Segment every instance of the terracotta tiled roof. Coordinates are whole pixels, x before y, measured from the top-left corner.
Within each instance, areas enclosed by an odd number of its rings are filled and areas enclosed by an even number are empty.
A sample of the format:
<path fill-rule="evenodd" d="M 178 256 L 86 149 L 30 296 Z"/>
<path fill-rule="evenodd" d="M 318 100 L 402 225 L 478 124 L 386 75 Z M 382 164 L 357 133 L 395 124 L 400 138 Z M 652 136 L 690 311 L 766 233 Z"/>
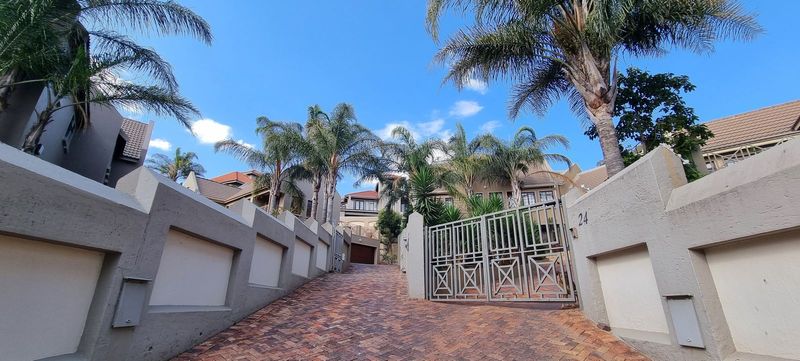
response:
<path fill-rule="evenodd" d="M 378 199 L 379 197 L 378 192 L 376 191 L 359 191 L 361 192 L 356 192 L 347 194 L 346 197 L 352 198 L 367 199 Z"/>
<path fill-rule="evenodd" d="M 226 183 L 235 181 L 243 184 L 252 182 L 252 180 L 248 174 L 255 174 L 255 171 L 243 172 L 236 171 L 218 176 L 210 179 L 213 181 L 220 183 Z"/>
<path fill-rule="evenodd" d="M 798 121 L 800 117 L 800 100 L 772 106 L 748 112 L 711 121 L 705 124 L 714 135 L 701 150 L 704 152 L 711 152 L 779 138 L 789 135 L 800 133 L 798 129 Z"/>
<path fill-rule="evenodd" d="M 139 160 L 143 149 L 146 149 L 146 142 L 149 143 L 149 139 L 145 139 L 147 135 L 148 124 L 125 118 L 124 118 L 122 122 L 120 131 L 126 139 L 126 143 L 122 152 L 123 157 Z"/>
<path fill-rule="evenodd" d="M 602 165 L 595 168 L 580 173 L 575 177 L 574 183 L 578 186 L 589 190 L 594 188 L 598 186 L 603 182 L 608 179 L 608 174 L 605 165 Z"/>

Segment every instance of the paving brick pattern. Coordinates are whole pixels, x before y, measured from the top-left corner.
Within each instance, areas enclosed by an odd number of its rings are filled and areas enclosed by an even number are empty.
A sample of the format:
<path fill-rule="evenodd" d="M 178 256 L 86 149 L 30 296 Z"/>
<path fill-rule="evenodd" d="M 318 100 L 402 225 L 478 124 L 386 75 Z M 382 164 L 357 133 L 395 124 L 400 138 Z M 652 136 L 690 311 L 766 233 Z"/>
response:
<path fill-rule="evenodd" d="M 271 304 L 176 358 L 180 361 L 201 360 L 441 360 L 648 360 L 610 334 L 599 329 L 577 310 L 560 310 L 533 308 L 516 304 L 449 304 L 407 299 L 404 277 L 395 266 L 353 265 L 347 273 L 327 275 L 310 282 L 292 294 Z"/>

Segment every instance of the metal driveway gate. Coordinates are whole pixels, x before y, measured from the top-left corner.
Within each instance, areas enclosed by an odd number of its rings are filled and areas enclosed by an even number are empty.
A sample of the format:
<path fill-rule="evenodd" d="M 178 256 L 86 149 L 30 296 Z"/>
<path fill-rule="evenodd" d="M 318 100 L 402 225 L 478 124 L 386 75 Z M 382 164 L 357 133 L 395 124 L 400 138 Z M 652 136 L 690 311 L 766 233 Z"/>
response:
<path fill-rule="evenodd" d="M 426 228 L 424 240 L 426 264 L 425 276 L 427 299 L 441 301 L 575 301 L 575 294 L 571 274 L 570 258 L 566 234 L 567 223 L 561 209 L 559 202 L 555 201 L 517 208 Z"/>

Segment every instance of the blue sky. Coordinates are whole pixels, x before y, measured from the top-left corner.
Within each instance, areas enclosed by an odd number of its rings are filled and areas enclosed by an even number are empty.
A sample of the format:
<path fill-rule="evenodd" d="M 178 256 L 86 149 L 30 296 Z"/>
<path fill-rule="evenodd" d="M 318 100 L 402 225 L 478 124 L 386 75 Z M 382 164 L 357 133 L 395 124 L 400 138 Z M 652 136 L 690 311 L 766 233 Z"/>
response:
<path fill-rule="evenodd" d="M 209 177 L 248 167 L 227 155 L 213 152 L 213 141 L 226 136 L 257 146 L 260 140 L 254 133 L 256 116 L 264 115 L 276 120 L 304 121 L 307 107 L 315 103 L 330 111 L 339 101 L 354 104 L 360 122 L 382 135 L 394 124 L 408 125 L 421 137 L 447 135 L 460 121 L 471 136 L 490 130 L 499 136 L 508 137 L 522 125 L 532 126 L 539 135 L 562 134 L 571 140 L 570 150 L 558 150 L 585 169 L 593 168 L 602 157 L 599 145 L 584 136 L 581 122 L 572 114 L 564 101 L 557 104 L 543 117 L 526 113 L 514 121 L 507 119 L 508 83 L 479 84 L 459 92 L 450 84 L 441 84 L 445 69 L 431 62 L 437 48 L 424 28 L 425 1 L 376 1 L 372 0 L 330 1 L 297 0 L 288 2 L 258 1 L 221 2 L 193 0 L 180 2 L 202 15 L 211 25 L 216 39 L 210 47 L 188 38 L 141 38 L 140 42 L 156 49 L 173 65 L 184 95 L 193 101 L 203 113 L 197 128 L 198 137 L 193 137 L 173 119 L 141 114 L 132 117 L 156 122 L 150 154 L 174 151 L 175 147 L 196 152 Z M 621 69 L 631 65 L 653 72 L 669 72 L 688 75 L 698 89 L 685 98 L 704 121 L 800 98 L 800 50 L 795 16 L 800 12 L 800 1 L 753 1 L 742 1 L 747 10 L 755 13 L 765 32 L 752 42 L 718 42 L 715 53 L 702 55 L 676 50 L 661 58 L 622 59 Z M 445 36 L 469 20 L 452 14 L 444 20 L 441 34 Z M 354 191 L 352 176 L 348 176 L 337 185 L 342 194 Z"/>

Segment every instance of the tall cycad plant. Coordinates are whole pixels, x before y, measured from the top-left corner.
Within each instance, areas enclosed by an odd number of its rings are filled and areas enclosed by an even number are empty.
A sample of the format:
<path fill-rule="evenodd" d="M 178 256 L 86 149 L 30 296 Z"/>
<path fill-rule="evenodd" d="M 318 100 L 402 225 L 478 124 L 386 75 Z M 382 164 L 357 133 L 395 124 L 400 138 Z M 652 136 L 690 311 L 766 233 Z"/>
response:
<path fill-rule="evenodd" d="M 346 173 L 354 175 L 360 180 L 373 177 L 377 173 L 376 169 L 380 167 L 381 161 L 377 153 L 381 145 L 381 140 L 368 129 L 357 122 L 355 112 L 352 106 L 346 103 L 342 103 L 337 105 L 327 118 L 320 121 L 315 121 L 312 127 L 308 131 L 312 140 L 325 161 L 324 165 L 327 172 L 325 179 L 326 183 L 325 194 L 325 213 L 323 223 L 332 220 L 336 182 Z"/>
<path fill-rule="evenodd" d="M 254 149 L 250 146 L 231 139 L 221 141 L 215 144 L 215 150 L 228 153 L 261 172 L 254 182 L 254 191 L 265 188 L 269 188 L 269 198 L 267 209 L 269 213 L 277 212 L 280 193 L 283 188 L 290 189 L 297 174 L 301 158 L 297 147 L 301 138 L 302 126 L 297 123 L 281 122 L 273 121 L 264 116 L 257 118 L 257 127 L 256 131 L 263 139 L 263 150 Z"/>
<path fill-rule="evenodd" d="M 551 135 L 540 138 L 537 137 L 533 129 L 529 127 L 521 127 L 510 141 L 504 141 L 492 135 L 486 135 L 480 138 L 481 145 L 487 153 L 490 159 L 487 163 L 487 177 L 491 180 L 499 180 L 511 184 L 512 196 L 510 200 L 510 207 L 520 206 L 522 197 L 521 190 L 521 179 L 534 167 L 542 164 L 546 161 L 559 161 L 570 165 L 570 160 L 564 155 L 552 153 L 545 153 L 548 149 L 556 145 L 568 147 L 568 141 L 565 137 L 558 135 Z"/>
<path fill-rule="evenodd" d="M 86 126 L 89 121 L 88 111 L 90 104 L 130 106 L 173 117 L 188 126 L 189 117 L 198 113 L 193 105 L 177 93 L 178 86 L 170 65 L 155 52 L 116 32 L 118 28 L 162 35 L 180 34 L 189 35 L 210 44 L 212 36 L 208 24 L 194 12 L 172 1 L 152 0 L 7 0 L 0 3 L 0 103 L 16 85 L 38 83 L 48 87 L 46 104 L 38 114 L 38 119 L 25 138 L 22 148 L 28 152 L 33 152 L 56 111 L 69 107 L 74 108 L 78 128 Z M 145 78 L 146 82 L 138 84 L 122 80 L 117 75 L 123 71 Z"/>
<path fill-rule="evenodd" d="M 485 80 L 505 78 L 514 82 L 515 86 L 510 113 L 514 118 L 525 105 L 542 114 L 558 97 L 568 96 L 575 111 L 587 113 L 597 130 L 609 176 L 618 173 L 624 166 L 612 119 L 617 89 L 617 61 L 621 55 L 641 56 L 662 54 L 670 47 L 680 47 L 699 52 L 709 52 L 716 40 L 725 38 L 750 39 L 760 31 L 758 24 L 735 0 L 688 0 L 680 1 L 646 0 L 428 0 L 427 26 L 434 39 L 438 40 L 439 17 L 448 9 L 474 13 L 475 25 L 458 32 L 444 43 L 436 57 L 438 61 L 452 65 L 447 78 L 460 87 L 476 76 Z"/>
<path fill-rule="evenodd" d="M 180 148 L 176 148 L 175 154 L 172 158 L 164 154 L 154 154 L 151 158 L 147 160 L 148 167 L 157 171 L 174 181 L 178 181 L 180 179 L 184 179 L 192 172 L 199 176 L 203 176 L 205 169 L 200 164 L 194 161 L 198 158 L 195 152 L 187 152 L 183 153 Z"/>

